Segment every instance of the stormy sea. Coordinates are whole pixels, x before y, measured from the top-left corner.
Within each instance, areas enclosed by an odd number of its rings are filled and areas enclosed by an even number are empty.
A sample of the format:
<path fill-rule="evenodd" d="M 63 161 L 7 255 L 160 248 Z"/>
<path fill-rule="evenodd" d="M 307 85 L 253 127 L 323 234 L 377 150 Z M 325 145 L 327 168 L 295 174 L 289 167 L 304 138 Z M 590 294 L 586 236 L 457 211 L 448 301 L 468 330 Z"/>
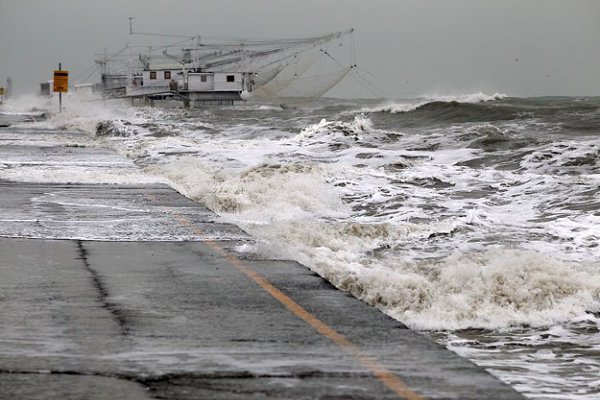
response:
<path fill-rule="evenodd" d="M 236 224 L 257 239 L 236 248 L 247 257 L 258 256 L 299 261 L 338 287 L 483 367 L 531 399 L 599 399 L 600 392 L 600 98 L 551 97 L 547 98 L 516 98 L 498 94 L 475 93 L 455 96 L 434 96 L 401 100 L 353 100 L 323 99 L 306 103 L 295 100 L 260 101 L 252 99 L 243 105 L 185 109 L 176 103 L 153 107 L 135 107 L 116 101 L 82 102 L 66 97 L 63 112 L 58 114 L 56 100 L 23 97 L 7 102 L 0 110 L 3 122 L 10 125 L 16 142 L 18 129 L 38 129 L 35 146 L 59 142 L 69 146 L 110 147 L 134 161 L 150 182 L 165 182 L 191 199 L 208 206 L 225 221 Z M 0 160 L 0 180 L 31 182 L 68 182 L 143 183 L 127 169 L 102 175 L 77 165 L 68 170 L 39 171 Z M 85 137 L 70 134 L 75 130 L 88 133 Z M 58 129 L 65 134 L 43 134 Z"/>

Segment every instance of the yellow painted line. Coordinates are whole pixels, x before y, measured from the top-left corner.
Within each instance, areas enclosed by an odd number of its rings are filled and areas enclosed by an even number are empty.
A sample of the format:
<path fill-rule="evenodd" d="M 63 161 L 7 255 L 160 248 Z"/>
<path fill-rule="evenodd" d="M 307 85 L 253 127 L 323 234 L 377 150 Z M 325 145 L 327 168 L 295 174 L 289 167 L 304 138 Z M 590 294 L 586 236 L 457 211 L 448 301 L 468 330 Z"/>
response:
<path fill-rule="evenodd" d="M 356 358 L 362 366 L 366 368 L 387 387 L 399 396 L 407 400 L 425 400 L 423 397 L 409 389 L 405 383 L 374 358 L 366 353 L 338 332 L 320 320 L 278 289 L 257 272 L 244 264 L 237 258 L 227 253 L 225 249 L 212 240 L 205 240 L 204 243 L 217 253 L 221 255 L 233 266 L 251 279 L 298 317 L 313 327 L 317 332 L 331 340 L 349 354 Z M 180 223 L 202 237 L 205 233 L 182 215 L 170 210 L 169 213 Z"/>

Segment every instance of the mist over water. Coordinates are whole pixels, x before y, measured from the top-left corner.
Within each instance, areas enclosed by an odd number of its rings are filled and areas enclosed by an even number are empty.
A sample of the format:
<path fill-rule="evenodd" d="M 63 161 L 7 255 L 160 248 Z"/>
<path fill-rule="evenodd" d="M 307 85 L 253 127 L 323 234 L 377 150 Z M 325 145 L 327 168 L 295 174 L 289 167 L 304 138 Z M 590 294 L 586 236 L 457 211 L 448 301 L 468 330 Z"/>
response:
<path fill-rule="evenodd" d="M 479 363 L 532 398 L 592 399 L 599 395 L 600 306 L 599 189 L 600 177 L 600 98 L 511 98 L 501 94 L 474 94 L 389 101 L 324 99 L 312 104 L 248 103 L 240 106 L 186 110 L 169 105 L 164 108 L 131 108 L 117 103 L 106 107 L 68 101 L 63 114 L 51 112 L 52 106 L 28 98 L 3 108 L 4 118 L 33 106 L 47 115 L 45 121 L 17 123 L 10 128 L 61 129 L 62 134 L 42 134 L 37 142 L 77 144 L 81 146 L 111 146 L 141 168 L 144 174 L 112 171 L 99 178 L 104 182 L 166 182 L 189 197 L 208 206 L 226 220 L 238 225 L 257 239 L 237 250 L 245 254 L 297 260 L 348 292 Z M 0 179 L 27 181 L 83 181 L 95 179 L 78 170 L 34 176 L 4 164 L 0 166 Z M 88 132 L 84 138 L 68 135 L 72 131 Z"/>

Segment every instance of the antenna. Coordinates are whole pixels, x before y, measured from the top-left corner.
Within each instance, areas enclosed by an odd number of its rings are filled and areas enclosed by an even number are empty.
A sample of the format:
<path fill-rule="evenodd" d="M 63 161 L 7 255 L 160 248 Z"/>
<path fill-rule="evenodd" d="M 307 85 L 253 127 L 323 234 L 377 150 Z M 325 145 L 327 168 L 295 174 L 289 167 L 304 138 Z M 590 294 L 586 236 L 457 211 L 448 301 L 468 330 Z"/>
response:
<path fill-rule="evenodd" d="M 129 16 L 131 17 L 128 17 L 129 21 L 129 33 L 128 54 L 128 61 L 127 86 L 132 86 L 133 84 L 132 59 L 131 61 L 132 56 L 131 49 L 132 45 L 133 25 L 133 21 L 134 17 Z"/>

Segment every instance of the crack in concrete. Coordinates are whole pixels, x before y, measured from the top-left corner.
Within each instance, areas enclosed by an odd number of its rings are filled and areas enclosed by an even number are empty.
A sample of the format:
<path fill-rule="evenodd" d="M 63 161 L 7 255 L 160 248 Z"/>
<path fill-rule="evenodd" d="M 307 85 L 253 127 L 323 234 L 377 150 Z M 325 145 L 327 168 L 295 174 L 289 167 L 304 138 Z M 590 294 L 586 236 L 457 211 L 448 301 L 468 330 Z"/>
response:
<path fill-rule="evenodd" d="M 119 326 L 120 333 L 124 336 L 128 336 L 130 332 L 127 319 L 123 310 L 119 308 L 116 304 L 109 301 L 110 294 L 100 275 L 90 264 L 88 258 L 87 250 L 84 248 L 82 239 L 76 241 L 80 258 L 82 261 L 86 270 L 90 275 L 92 280 L 92 284 L 98 295 L 98 302 L 101 303 L 101 307 L 109 311 L 112 316 Z"/>

